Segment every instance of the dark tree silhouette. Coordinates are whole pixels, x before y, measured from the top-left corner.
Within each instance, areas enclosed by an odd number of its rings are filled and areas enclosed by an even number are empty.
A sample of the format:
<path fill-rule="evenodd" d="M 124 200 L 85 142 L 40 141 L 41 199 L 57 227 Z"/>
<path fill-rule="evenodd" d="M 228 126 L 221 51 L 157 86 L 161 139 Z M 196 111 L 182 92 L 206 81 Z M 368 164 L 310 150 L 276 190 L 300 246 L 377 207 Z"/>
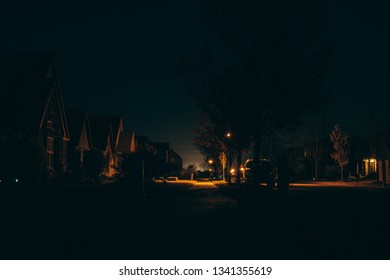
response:
<path fill-rule="evenodd" d="M 203 114 L 202 117 L 195 122 L 194 136 L 193 141 L 194 144 L 206 158 L 210 158 L 217 159 L 220 152 L 226 150 L 226 146 L 224 138 L 224 130 L 220 126 L 216 126 L 211 120 L 210 116 L 206 114 Z"/>
<path fill-rule="evenodd" d="M 349 136 L 348 134 L 343 132 L 340 127 L 336 124 L 334 129 L 331 133 L 330 135 L 330 139 L 333 145 L 334 151 L 331 155 L 332 158 L 339 164 L 341 176 L 341 180 L 342 182 L 344 178 L 343 175 L 344 167 L 348 164 L 349 160 L 349 149 L 348 140 Z"/>
<path fill-rule="evenodd" d="M 124 153 L 120 155 L 118 161 L 118 171 L 121 175 L 123 177 L 127 179 L 129 179 L 132 175 L 132 171 L 134 170 L 135 160 L 135 155 L 130 153 Z"/>
<path fill-rule="evenodd" d="M 230 169 L 232 162 L 236 157 L 238 166 L 241 166 L 241 152 L 249 147 L 250 142 L 248 135 L 243 133 L 237 134 L 238 129 L 234 128 L 222 119 L 217 120 L 215 115 L 204 113 L 199 120 L 195 123 L 194 136 L 194 144 L 206 158 L 212 158 L 217 161 L 221 166 L 223 174 L 228 174 L 226 169 Z"/>
<path fill-rule="evenodd" d="M 91 150 L 86 152 L 84 156 L 83 169 L 87 176 L 91 179 L 95 181 L 99 181 L 101 178 L 102 173 L 105 169 L 107 166 L 107 162 L 105 157 L 104 156 L 102 151 L 94 149 Z"/>
<path fill-rule="evenodd" d="M 308 119 L 303 127 L 303 146 L 307 154 L 307 156 L 312 158 L 314 163 L 314 177 L 316 181 L 319 177 L 319 165 L 322 159 L 325 152 L 326 147 L 326 143 L 328 142 L 327 138 L 325 134 L 324 113 L 322 112 L 321 114 L 317 114 L 312 116 L 312 118 Z"/>
<path fill-rule="evenodd" d="M 256 1 L 210 0 L 209 4 L 215 28 L 220 38 L 219 47 L 215 50 L 208 48 L 200 54 L 183 60 L 181 73 L 184 78 L 188 92 L 196 98 L 200 107 L 209 114 L 211 119 L 217 126 L 227 124 L 235 129 L 238 141 L 250 135 L 255 145 L 254 154 L 254 173 L 258 175 L 261 141 L 276 128 L 285 126 L 291 121 L 298 121 L 314 111 L 324 102 L 321 85 L 327 59 L 326 51 L 319 42 L 318 37 L 320 33 L 322 8 L 319 1 L 305 1 L 295 2 L 279 0 L 271 1 Z M 256 175 L 255 184 L 259 181 Z"/>

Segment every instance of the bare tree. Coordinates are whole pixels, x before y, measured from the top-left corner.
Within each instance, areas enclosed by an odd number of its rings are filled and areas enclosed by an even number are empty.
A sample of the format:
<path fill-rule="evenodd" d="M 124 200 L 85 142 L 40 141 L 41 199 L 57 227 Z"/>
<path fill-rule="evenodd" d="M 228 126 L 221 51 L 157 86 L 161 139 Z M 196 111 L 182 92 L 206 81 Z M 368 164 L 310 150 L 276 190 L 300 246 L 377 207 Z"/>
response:
<path fill-rule="evenodd" d="M 318 138 L 310 142 L 306 142 L 304 143 L 304 147 L 307 152 L 308 156 L 312 157 L 312 158 L 314 162 L 314 176 L 315 180 L 318 180 L 319 176 L 319 165 L 322 159 L 323 154 L 325 149 L 325 142 L 321 140 L 323 139 Z"/>
<path fill-rule="evenodd" d="M 238 166 L 241 166 L 241 152 L 249 147 L 249 143 L 250 143 L 248 134 L 244 135 L 244 133 L 238 134 L 238 131 L 244 131 L 234 128 L 232 124 L 228 123 L 228 120 L 220 118 L 214 113 L 203 113 L 201 117 L 196 122 L 194 128 L 194 136 L 193 143 L 206 158 L 211 158 L 219 162 L 215 165 L 217 166 L 221 165 L 226 176 L 226 168 L 230 169 L 232 162 L 236 157 Z M 221 160 L 221 153 L 224 153 L 226 157 L 226 161 L 224 164 Z M 226 135 L 229 131 L 229 137 Z"/>
<path fill-rule="evenodd" d="M 195 122 L 194 129 L 194 135 L 193 142 L 194 144 L 206 158 L 211 157 L 214 159 L 218 159 L 220 152 L 226 150 L 226 143 L 224 139 L 224 130 L 221 125 L 217 126 L 212 120 L 209 114 L 204 114 Z"/>
<path fill-rule="evenodd" d="M 255 184 L 259 181 L 260 155 L 261 144 L 265 137 L 278 128 L 286 125 L 291 121 L 298 121 L 318 108 L 318 105 L 324 102 L 321 90 L 327 57 L 325 48 L 319 43 L 318 36 L 321 24 L 321 1 L 307 1 L 293 2 L 282 0 L 269 1 L 257 0 L 234 1 L 230 0 L 209 0 L 212 16 L 222 47 L 215 51 L 207 49 L 199 55 L 184 60 L 181 71 L 188 92 L 195 97 L 203 111 L 210 114 L 212 122 L 218 126 L 228 123 L 236 130 L 236 136 L 239 144 L 243 145 L 245 136 L 250 135 L 254 145 Z M 241 117 L 245 115 L 245 122 Z"/>
<path fill-rule="evenodd" d="M 319 164 L 322 160 L 326 145 L 325 141 L 326 141 L 325 135 L 324 113 L 315 115 L 311 119 L 307 121 L 303 129 L 304 130 L 303 143 L 304 148 L 308 156 L 312 158 L 314 162 L 314 178 L 317 180 L 319 176 Z"/>
<path fill-rule="evenodd" d="M 341 130 L 340 126 L 336 124 L 334 129 L 331 133 L 330 135 L 330 139 L 333 145 L 334 151 L 331 155 L 332 158 L 339 164 L 341 176 L 341 182 L 344 179 L 343 174 L 344 167 L 348 164 L 349 160 L 349 147 L 348 143 L 349 135 Z"/>
<path fill-rule="evenodd" d="M 226 182 L 226 172 L 225 174 L 226 170 L 227 158 L 227 153 L 225 151 L 221 151 L 223 152 L 220 152 L 219 156 L 219 160 L 222 166 L 223 178 Z"/>

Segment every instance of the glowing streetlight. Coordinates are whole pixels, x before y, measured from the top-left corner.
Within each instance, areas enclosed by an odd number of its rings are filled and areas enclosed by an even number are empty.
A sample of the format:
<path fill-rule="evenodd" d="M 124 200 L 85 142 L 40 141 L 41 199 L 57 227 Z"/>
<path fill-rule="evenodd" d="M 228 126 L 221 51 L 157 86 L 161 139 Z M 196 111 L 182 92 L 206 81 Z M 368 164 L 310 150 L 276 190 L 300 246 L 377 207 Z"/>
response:
<path fill-rule="evenodd" d="M 210 165 L 213 164 L 213 160 L 211 159 L 209 159 L 208 162 Z"/>
<path fill-rule="evenodd" d="M 226 135 L 227 138 L 231 138 L 231 133 L 229 132 L 227 132 Z"/>

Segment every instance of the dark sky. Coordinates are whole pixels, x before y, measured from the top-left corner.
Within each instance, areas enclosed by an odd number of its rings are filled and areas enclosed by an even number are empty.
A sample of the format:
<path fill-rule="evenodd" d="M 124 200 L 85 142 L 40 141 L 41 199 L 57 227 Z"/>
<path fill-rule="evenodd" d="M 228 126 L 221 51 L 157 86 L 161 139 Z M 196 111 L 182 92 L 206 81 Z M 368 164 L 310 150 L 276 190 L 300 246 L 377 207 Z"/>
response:
<path fill-rule="evenodd" d="M 202 156 L 191 144 L 193 122 L 198 112 L 194 101 L 186 94 L 181 82 L 175 73 L 178 56 L 205 46 L 215 36 L 210 29 L 205 0 L 168 1 L 131 1 L 119 4 L 112 2 L 102 5 L 92 2 L 75 3 L 41 2 L 21 3 L 0 7 L 1 52 L 52 53 L 56 55 L 66 107 L 85 107 L 93 114 L 123 114 L 126 128 L 135 130 L 137 135 L 148 135 L 155 142 L 169 141 L 173 149 L 183 156 L 184 165 L 193 162 L 200 164 Z M 359 2 L 332 0 L 329 7 L 326 39 L 331 47 L 332 57 L 327 89 L 332 95 L 327 113 L 327 121 L 330 128 L 337 121 L 346 130 L 357 133 L 364 127 L 364 114 L 372 110 L 387 110 L 390 100 L 389 71 L 390 55 L 388 6 L 379 1 Z"/>
<path fill-rule="evenodd" d="M 333 58 L 331 62 L 330 81 L 329 86 L 332 96 L 328 111 L 329 123 L 339 122 L 344 128 L 352 133 L 364 134 L 364 124 L 366 114 L 371 111 L 384 115 L 388 114 L 388 110 L 390 102 L 390 67 L 390 38 L 389 34 L 390 18 L 388 14 L 390 4 L 386 1 L 376 1 L 332 1 L 329 19 L 330 32 L 329 37 Z"/>

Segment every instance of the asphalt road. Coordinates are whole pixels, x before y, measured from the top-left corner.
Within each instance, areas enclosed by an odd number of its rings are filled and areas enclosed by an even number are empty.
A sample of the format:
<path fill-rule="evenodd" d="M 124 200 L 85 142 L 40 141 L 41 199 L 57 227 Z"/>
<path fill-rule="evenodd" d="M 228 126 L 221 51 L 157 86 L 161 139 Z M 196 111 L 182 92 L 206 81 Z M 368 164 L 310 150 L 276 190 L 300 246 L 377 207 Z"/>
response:
<path fill-rule="evenodd" d="M 390 257 L 390 224 L 389 220 L 390 190 L 378 188 L 304 188 L 292 188 L 288 196 L 266 188 L 205 188 L 186 190 L 148 190 L 146 196 L 123 187 L 111 186 L 87 187 L 83 188 L 51 186 L 35 188 L 25 187 L 0 189 L 0 206 L 1 228 L 0 258 L 5 259 L 378 259 Z"/>

